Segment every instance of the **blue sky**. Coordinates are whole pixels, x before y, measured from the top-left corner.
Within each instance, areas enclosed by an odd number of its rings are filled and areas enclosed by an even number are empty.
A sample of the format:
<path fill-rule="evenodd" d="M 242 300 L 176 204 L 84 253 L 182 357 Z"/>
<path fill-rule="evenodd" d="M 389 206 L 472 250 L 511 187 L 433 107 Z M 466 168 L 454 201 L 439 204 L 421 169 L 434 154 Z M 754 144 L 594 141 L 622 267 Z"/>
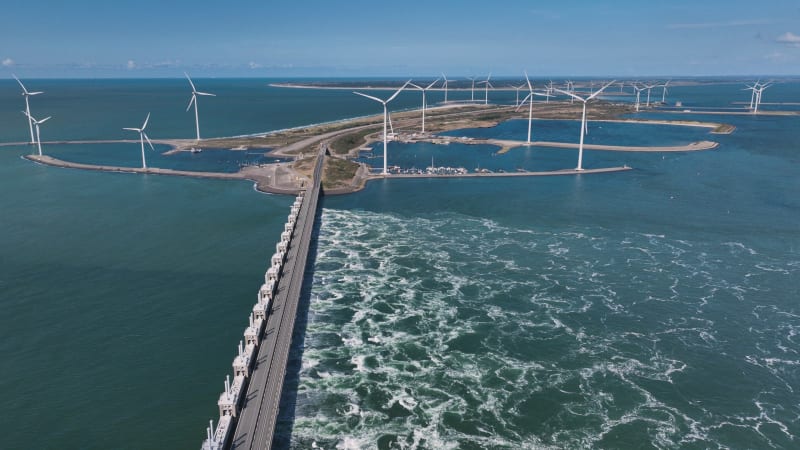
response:
<path fill-rule="evenodd" d="M 213 2 L 174 0 L 105 1 L 83 0 L 39 0 L 31 2 L 7 2 L 3 7 L 3 25 L 0 29 L 0 76 L 14 72 L 23 77 L 176 77 L 186 70 L 197 76 L 287 77 L 292 76 L 434 76 L 443 71 L 456 75 L 518 75 L 525 69 L 537 76 L 612 76 L 800 75 L 800 4 L 797 0 L 741 1 L 574 1 L 566 0 L 543 2 L 529 0 L 490 2 L 436 0 L 396 2 L 368 1 L 257 1 Z"/>

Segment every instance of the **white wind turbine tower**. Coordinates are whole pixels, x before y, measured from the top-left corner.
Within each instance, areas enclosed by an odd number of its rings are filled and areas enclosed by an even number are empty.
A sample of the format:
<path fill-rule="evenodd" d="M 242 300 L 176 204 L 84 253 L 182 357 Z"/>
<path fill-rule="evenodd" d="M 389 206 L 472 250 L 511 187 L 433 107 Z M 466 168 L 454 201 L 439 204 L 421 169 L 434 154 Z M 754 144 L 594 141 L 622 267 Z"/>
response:
<path fill-rule="evenodd" d="M 383 106 L 384 113 L 383 136 L 383 147 L 384 151 L 383 166 L 383 175 L 388 175 L 387 156 L 387 131 L 388 115 L 387 104 L 393 100 L 410 82 L 410 79 L 390 97 L 386 100 L 385 100 L 355 91 L 353 93 L 381 103 Z"/>
<path fill-rule="evenodd" d="M 636 97 L 635 106 L 636 112 L 639 112 L 640 106 L 640 95 L 642 90 L 644 90 L 644 87 L 639 87 L 635 85 L 633 85 L 633 87 L 636 93 Z"/>
<path fill-rule="evenodd" d="M 756 92 L 758 89 L 760 84 L 760 80 L 756 81 L 752 86 L 748 85 L 745 86 L 747 86 L 744 90 L 751 90 L 751 101 L 749 107 L 752 110 L 754 107 L 756 96 Z"/>
<path fill-rule="evenodd" d="M 477 84 L 485 84 L 485 104 L 488 104 L 488 91 L 490 87 L 494 88 L 494 87 L 490 82 L 491 74 L 490 72 L 485 81 L 481 81 Z"/>
<path fill-rule="evenodd" d="M 546 103 L 549 103 L 549 98 L 553 96 L 552 93 L 554 89 L 554 85 L 552 80 L 549 80 L 549 84 L 546 86 L 545 95 L 546 99 Z"/>
<path fill-rule="evenodd" d="M 516 92 L 515 107 L 518 107 L 519 105 L 519 91 L 525 87 L 527 85 L 523 84 L 519 86 L 509 85 L 509 87 L 513 88 Z"/>
<path fill-rule="evenodd" d="M 616 81 L 611 81 L 589 96 L 585 98 L 579 96 L 572 93 L 557 89 L 556 91 L 570 96 L 582 102 L 583 104 L 583 108 L 581 124 L 581 129 L 579 145 L 579 149 L 578 164 L 575 170 L 581 171 L 583 170 L 582 165 L 583 148 L 584 136 L 586 128 L 586 104 L 605 90 L 605 89 Z"/>
<path fill-rule="evenodd" d="M 745 86 L 747 86 L 744 90 L 751 90 L 751 100 L 749 105 L 749 109 L 752 110 L 754 105 L 755 98 L 755 94 L 757 87 L 756 87 L 758 83 L 757 83 L 752 86 L 748 85 Z"/>
<path fill-rule="evenodd" d="M 667 80 L 662 86 L 661 84 L 662 90 L 662 99 L 661 103 L 664 104 L 665 104 L 665 96 L 667 92 L 667 87 L 669 84 L 671 80 Z"/>
<path fill-rule="evenodd" d="M 657 87 L 658 86 L 654 84 L 652 85 L 644 85 L 644 88 L 647 89 L 647 96 L 646 107 L 649 107 L 650 105 L 650 99 L 651 89 L 655 87 Z"/>
<path fill-rule="evenodd" d="M 765 83 L 767 84 L 763 84 L 760 88 L 755 88 L 756 101 L 755 99 L 755 107 L 753 111 L 754 115 L 758 112 L 758 108 L 761 102 L 762 94 L 765 89 L 771 86 L 771 83 Z"/>
<path fill-rule="evenodd" d="M 567 80 L 566 85 L 567 91 L 575 93 L 574 92 L 574 84 L 571 80 Z M 570 99 L 570 103 L 571 105 L 574 101 L 574 98 L 571 97 Z"/>
<path fill-rule="evenodd" d="M 467 77 L 467 79 L 471 81 L 471 101 L 474 102 L 474 96 L 475 78 L 473 77 Z"/>
<path fill-rule="evenodd" d="M 443 72 L 442 73 L 443 84 L 444 90 L 444 103 L 446 104 L 448 101 L 448 80 Z"/>
<path fill-rule="evenodd" d="M 408 84 L 422 91 L 422 122 L 421 133 L 425 133 L 425 122 L 426 100 L 426 91 L 433 87 L 439 80 L 437 77 L 437 79 L 424 88 L 418 85 L 411 83 Z"/>
<path fill-rule="evenodd" d="M 25 111 L 22 112 L 28 117 L 30 123 L 35 124 L 36 134 L 36 143 L 38 147 L 38 152 L 39 156 L 42 156 L 42 152 L 40 136 L 40 125 L 50 119 L 51 117 L 49 116 L 43 119 L 37 121 L 36 119 Z"/>
<path fill-rule="evenodd" d="M 533 97 L 536 95 L 548 95 L 546 94 L 534 93 L 533 88 L 528 76 L 527 72 L 525 72 L 525 77 L 527 85 L 529 89 L 529 93 L 522 101 L 517 107 L 516 111 L 518 111 L 520 107 L 522 107 L 527 100 L 529 104 L 529 118 L 527 140 L 526 144 L 531 144 L 532 115 Z"/>
<path fill-rule="evenodd" d="M 152 150 L 155 150 L 149 138 L 144 131 L 149 121 L 150 113 L 148 113 L 144 122 L 141 128 L 123 128 L 123 130 L 126 130 L 138 132 L 140 135 L 141 152 L 142 160 L 142 168 L 146 170 L 147 168 L 145 154 L 144 145 L 145 139 Z"/>
<path fill-rule="evenodd" d="M 203 96 L 215 96 L 215 94 L 208 93 L 202 92 L 197 91 L 191 79 L 187 73 L 184 74 L 189 82 L 192 89 L 192 96 L 186 110 L 187 112 L 192 106 L 194 104 L 196 126 L 196 140 L 199 141 L 202 139 L 200 137 L 199 124 L 198 106 L 197 97 L 198 95 Z"/>
<path fill-rule="evenodd" d="M 22 83 L 16 76 L 12 74 L 14 78 L 19 84 L 23 91 L 22 95 L 24 96 L 25 100 L 26 108 L 25 113 L 28 118 L 30 135 L 31 139 L 30 143 L 33 144 L 36 142 L 34 138 L 32 118 L 31 117 L 29 103 L 29 97 L 32 96 L 41 94 L 44 92 L 29 92 Z"/>

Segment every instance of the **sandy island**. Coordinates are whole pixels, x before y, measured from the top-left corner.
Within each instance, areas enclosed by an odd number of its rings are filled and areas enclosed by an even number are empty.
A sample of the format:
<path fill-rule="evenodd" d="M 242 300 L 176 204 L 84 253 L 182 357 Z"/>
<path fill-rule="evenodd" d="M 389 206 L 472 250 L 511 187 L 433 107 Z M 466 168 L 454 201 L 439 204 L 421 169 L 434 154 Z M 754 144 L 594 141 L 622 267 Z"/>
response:
<path fill-rule="evenodd" d="M 547 176 L 604 173 L 631 170 L 627 166 L 578 170 L 570 169 L 541 172 L 524 171 L 492 173 L 436 174 L 375 174 L 366 164 L 352 161 L 365 147 L 369 147 L 382 139 L 382 114 L 246 136 L 206 139 L 199 142 L 189 139 L 154 139 L 153 142 L 171 147 L 167 154 L 198 147 L 215 148 L 229 148 L 233 150 L 264 149 L 266 156 L 287 158 L 291 161 L 242 167 L 237 173 L 201 172 L 154 168 L 147 169 L 74 163 L 47 156 L 25 156 L 30 160 L 54 166 L 97 171 L 180 176 L 218 179 L 251 180 L 258 191 L 281 194 L 295 194 L 309 182 L 316 155 L 321 146 L 327 148 L 323 179 L 323 187 L 328 194 L 341 194 L 359 191 L 369 180 L 387 178 L 423 178 Z M 526 111 L 517 111 L 511 106 L 453 103 L 428 108 L 426 114 L 426 134 L 416 132 L 421 122 L 420 110 L 416 110 L 391 113 L 396 134 L 393 140 L 408 142 L 487 144 L 499 147 L 498 154 L 527 145 L 524 141 L 489 139 L 475 139 L 439 136 L 434 134 L 457 129 L 491 127 L 506 120 L 527 118 Z M 633 119 L 620 119 L 621 115 L 632 112 L 631 106 L 602 102 L 591 104 L 588 116 L 591 121 L 623 122 L 705 127 L 717 133 L 730 133 L 734 129 L 730 125 L 710 122 Z M 712 141 L 700 141 L 678 146 L 650 147 L 584 144 L 584 150 L 635 152 L 682 152 L 714 149 L 719 144 Z M 580 108 L 569 102 L 535 103 L 536 119 L 578 120 Z M 74 144 L 139 143 L 135 140 L 109 140 L 51 141 L 42 144 Z M 577 149 L 578 143 L 537 141 L 529 145 L 542 147 Z M 6 143 L 1 145 L 24 145 L 27 143 Z"/>

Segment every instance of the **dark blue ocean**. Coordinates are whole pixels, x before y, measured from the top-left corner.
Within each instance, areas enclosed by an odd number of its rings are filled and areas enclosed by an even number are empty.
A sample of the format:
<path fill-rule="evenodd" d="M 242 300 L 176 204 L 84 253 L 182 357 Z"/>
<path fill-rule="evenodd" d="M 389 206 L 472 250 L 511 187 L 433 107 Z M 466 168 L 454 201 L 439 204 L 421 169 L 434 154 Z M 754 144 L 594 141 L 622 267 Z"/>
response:
<path fill-rule="evenodd" d="M 590 122 L 588 142 L 625 145 L 672 145 L 711 139 L 721 144 L 711 151 L 678 153 L 585 152 L 585 168 L 629 164 L 631 172 L 563 177 L 376 181 L 356 195 L 324 198 L 298 385 L 291 448 L 355 448 L 796 448 L 800 437 L 800 280 L 800 180 L 796 116 L 684 115 L 655 111 L 635 116 L 724 122 L 737 126 L 731 135 L 715 135 L 702 128 Z M 292 198 L 255 193 L 250 183 L 90 172 L 41 166 L 20 158 L 33 150 L 28 144 L 0 147 L 0 399 L 2 448 L 199 448 L 208 419 L 217 417 L 216 401 Z M 46 92 L 30 100 L 34 117 L 54 117 L 42 126 L 42 140 L 133 139 L 122 127 L 137 127 L 151 111 L 150 138 L 191 138 L 194 130 L 185 80 L 25 80 L 28 89 Z M 344 91 L 271 88 L 268 80 L 199 79 L 197 88 L 219 96 L 200 99 L 201 132 L 207 137 L 248 134 L 378 113 L 375 103 Z M 423 168 L 430 163 L 497 170 L 545 170 L 575 167 L 576 150 L 522 147 L 498 156 L 494 147 L 389 144 L 389 164 Z M 137 166 L 139 144 L 45 144 L 43 152 L 69 160 Z M 671 88 L 666 100 L 694 108 L 741 107 L 750 98 L 739 83 Z M 238 156 L 222 150 L 169 157 L 147 150 L 156 167 L 230 171 L 263 155 Z M 0 81 L 0 143 L 28 140 L 23 100 L 14 80 Z M 533 121 L 534 140 L 578 141 L 576 121 Z M 480 130 L 458 130 L 451 135 L 525 139 L 528 122 L 519 120 Z M 764 102 L 800 102 L 800 83 L 784 83 L 764 91 Z M 391 106 L 398 109 L 417 107 L 419 92 L 403 92 Z M 514 102 L 514 91 L 490 94 L 490 100 Z M 793 106 L 765 105 L 765 109 L 797 110 Z M 441 101 L 442 93 L 433 91 L 428 102 Z"/>

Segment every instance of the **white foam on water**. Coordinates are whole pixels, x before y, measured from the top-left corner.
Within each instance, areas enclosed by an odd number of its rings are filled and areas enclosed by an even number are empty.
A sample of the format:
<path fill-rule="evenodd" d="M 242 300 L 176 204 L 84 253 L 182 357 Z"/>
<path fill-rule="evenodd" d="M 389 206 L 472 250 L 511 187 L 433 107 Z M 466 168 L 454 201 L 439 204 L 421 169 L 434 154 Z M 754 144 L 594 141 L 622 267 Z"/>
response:
<path fill-rule="evenodd" d="M 395 436 L 398 448 L 458 448 L 467 444 L 481 448 L 560 448 L 593 447 L 621 426 L 642 429 L 655 447 L 723 447 L 715 431 L 724 423 L 741 424 L 766 445 L 771 442 L 758 427 L 784 425 L 789 433 L 800 431 L 767 408 L 763 417 L 731 412 L 721 415 L 700 406 L 707 400 L 667 396 L 664 392 L 684 390 L 682 383 L 695 376 L 698 364 L 710 364 L 694 354 L 718 361 L 758 365 L 770 379 L 762 379 L 791 394 L 799 359 L 793 351 L 800 328 L 798 316 L 788 308 L 752 307 L 753 314 L 744 313 L 746 326 L 732 326 L 714 310 L 745 311 L 768 291 L 767 280 L 787 276 L 783 271 L 760 271 L 761 276 L 743 276 L 755 267 L 780 267 L 794 275 L 800 265 L 769 260 L 753 249 L 731 244 L 724 258 L 714 254 L 712 244 L 671 239 L 662 234 L 623 233 L 598 235 L 586 230 L 550 231 L 506 227 L 494 221 L 442 213 L 426 218 L 409 218 L 388 214 L 324 209 L 318 253 L 304 358 L 312 361 L 301 369 L 298 408 L 293 438 L 299 443 L 315 442 L 327 448 L 374 448 L 382 436 Z M 560 393 L 547 427 L 531 420 L 529 408 L 535 394 L 554 397 L 549 393 Z M 342 345 L 314 338 L 315 334 L 341 336 Z M 335 414 L 314 405 L 336 404 Z M 761 403 L 774 409 L 777 396 Z"/>

